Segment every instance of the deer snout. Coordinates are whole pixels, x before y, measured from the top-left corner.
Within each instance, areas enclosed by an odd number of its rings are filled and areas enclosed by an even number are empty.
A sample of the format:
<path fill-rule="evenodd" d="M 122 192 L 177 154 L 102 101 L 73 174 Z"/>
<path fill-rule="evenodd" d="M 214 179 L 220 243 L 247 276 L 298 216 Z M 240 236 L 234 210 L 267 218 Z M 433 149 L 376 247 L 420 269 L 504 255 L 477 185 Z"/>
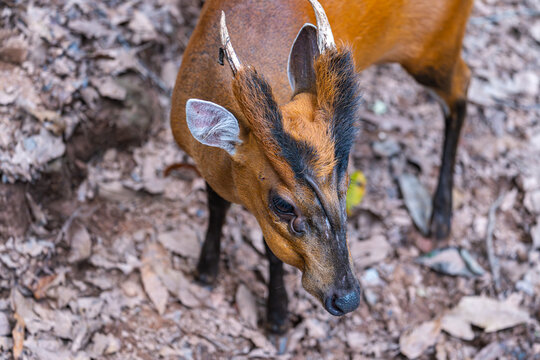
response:
<path fill-rule="evenodd" d="M 327 311 L 331 314 L 335 316 L 341 316 L 354 310 L 359 307 L 360 300 L 360 296 L 361 292 L 357 280 L 355 285 L 351 288 L 334 289 L 328 293 L 323 301 L 324 306 Z"/>
<path fill-rule="evenodd" d="M 360 303 L 361 290 L 358 280 L 350 269 L 346 269 L 344 274 L 336 277 L 327 273 L 323 274 L 315 272 L 310 268 L 303 274 L 302 283 L 305 289 L 318 299 L 329 313 L 335 316 L 341 316 L 357 309 Z"/>

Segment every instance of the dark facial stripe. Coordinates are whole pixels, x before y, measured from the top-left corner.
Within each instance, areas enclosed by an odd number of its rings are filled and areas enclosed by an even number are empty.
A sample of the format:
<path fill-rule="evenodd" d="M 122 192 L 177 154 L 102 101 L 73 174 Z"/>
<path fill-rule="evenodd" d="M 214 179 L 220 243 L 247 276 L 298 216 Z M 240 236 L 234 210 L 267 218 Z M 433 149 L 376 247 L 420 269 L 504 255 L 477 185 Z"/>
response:
<path fill-rule="evenodd" d="M 338 177 L 338 182 L 343 177 L 348 165 L 348 157 L 356 136 L 357 131 L 356 122 L 359 105 L 361 99 L 358 81 L 358 76 L 355 70 L 354 64 L 351 52 L 346 49 L 340 49 L 320 55 L 328 57 L 324 62 L 326 66 L 322 71 L 327 71 L 333 74 L 330 78 L 337 79 L 332 85 L 334 92 L 333 103 L 329 104 L 333 112 L 332 125 L 332 135 L 335 145 L 335 156 L 337 161 L 336 170 Z"/>
<path fill-rule="evenodd" d="M 288 133 L 283 129 L 283 121 L 281 113 L 272 93 L 271 87 L 265 79 L 254 70 L 248 70 L 249 72 L 243 79 L 244 90 L 248 92 L 247 96 L 252 97 L 251 103 L 259 108 L 255 111 L 261 115 L 259 120 L 265 122 L 264 126 L 269 130 L 269 134 L 279 150 L 281 156 L 289 164 L 295 175 L 299 180 L 312 173 L 310 165 L 316 161 L 318 156 L 315 148 L 303 141 L 296 140 Z"/>

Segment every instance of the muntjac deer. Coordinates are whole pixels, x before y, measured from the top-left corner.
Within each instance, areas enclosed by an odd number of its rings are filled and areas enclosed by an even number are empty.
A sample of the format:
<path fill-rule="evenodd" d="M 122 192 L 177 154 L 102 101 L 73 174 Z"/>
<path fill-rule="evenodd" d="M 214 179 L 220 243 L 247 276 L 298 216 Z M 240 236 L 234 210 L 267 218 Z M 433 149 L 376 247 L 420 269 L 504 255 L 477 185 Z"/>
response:
<path fill-rule="evenodd" d="M 430 229 L 434 237 L 443 238 L 449 235 L 452 203 L 452 177 L 459 135 L 466 112 L 466 95 L 470 73 L 460 54 L 465 27 L 472 5 L 472 0 L 321 0 L 323 6 L 316 1 L 267 0 L 207 0 L 183 58 L 172 99 L 171 125 L 175 140 L 195 161 L 199 172 L 206 179 L 210 216 L 208 228 L 197 268 L 199 281 L 210 284 L 215 281 L 218 271 L 221 229 L 230 202 L 242 204 L 256 217 L 264 235 L 270 267 L 267 324 L 270 331 L 280 333 L 287 328 L 287 295 L 284 287 L 282 261 L 301 269 L 303 287 L 321 302 L 327 311 L 337 316 L 356 310 L 360 301 L 360 287 L 353 271 L 347 243 L 345 201 L 348 184 L 348 157 L 355 138 L 359 97 L 358 72 L 373 64 L 385 62 L 398 62 L 420 83 L 432 89 L 442 99 L 445 118 L 445 136 L 439 180 L 433 201 L 434 208 Z M 225 56 L 230 68 L 221 66 Z"/>

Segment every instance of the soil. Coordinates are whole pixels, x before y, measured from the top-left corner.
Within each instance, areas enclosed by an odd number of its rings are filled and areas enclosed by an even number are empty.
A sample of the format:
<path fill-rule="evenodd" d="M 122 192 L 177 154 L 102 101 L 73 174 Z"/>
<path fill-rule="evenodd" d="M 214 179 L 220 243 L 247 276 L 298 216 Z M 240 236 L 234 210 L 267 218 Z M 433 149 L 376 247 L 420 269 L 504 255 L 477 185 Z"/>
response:
<path fill-rule="evenodd" d="M 477 0 L 467 30 L 462 53 L 472 71 L 467 120 L 463 130 L 456 166 L 453 227 L 449 240 L 439 243 L 423 236 L 412 221 L 397 182 L 401 174 L 411 174 L 432 194 L 436 185 L 445 123 L 437 101 L 396 64 L 375 66 L 361 73 L 363 97 L 360 131 L 352 156 L 353 169 L 362 171 L 368 181 L 364 199 L 349 217 L 348 236 L 358 276 L 364 290 L 360 309 L 343 317 L 332 317 L 301 287 L 299 270 L 286 266 L 286 285 L 290 299 L 291 327 L 285 338 L 269 338 L 264 330 L 267 266 L 261 232 L 254 217 L 238 205 L 231 206 L 224 229 L 219 278 L 212 290 L 197 283 L 193 275 L 208 219 L 204 180 L 188 167 L 163 175 L 170 164 L 192 162 L 174 143 L 168 124 L 171 91 L 184 51 L 203 3 L 199 0 L 105 1 L 9 1 L 0 1 L 0 215 L 0 359 L 200 359 L 235 358 L 325 359 L 403 358 L 438 359 L 540 359 L 540 112 L 540 13 L 534 0 Z M 420 255 L 433 249 L 466 249 L 484 271 L 482 275 L 448 275 L 419 264 Z M 473 314 L 452 333 L 446 315 L 472 309 L 472 299 L 479 299 Z M 495 267 L 488 259 L 487 239 L 492 235 Z M 465 268 L 459 257 L 444 261 L 460 270 Z"/>

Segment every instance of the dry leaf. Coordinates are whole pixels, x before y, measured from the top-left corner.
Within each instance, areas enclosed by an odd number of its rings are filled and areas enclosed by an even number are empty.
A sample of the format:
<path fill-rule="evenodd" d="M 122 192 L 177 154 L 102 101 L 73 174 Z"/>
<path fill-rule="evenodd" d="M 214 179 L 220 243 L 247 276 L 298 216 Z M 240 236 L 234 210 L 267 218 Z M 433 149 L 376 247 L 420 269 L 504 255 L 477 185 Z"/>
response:
<path fill-rule="evenodd" d="M 465 340 L 470 340 L 474 339 L 474 333 L 471 326 L 469 322 L 465 321 L 463 318 L 449 314 L 443 316 L 441 323 L 442 323 L 442 329 L 451 335 L 458 338 Z"/>
<path fill-rule="evenodd" d="M 158 240 L 167 250 L 188 258 L 198 258 L 201 247 L 196 231 L 190 227 L 185 225 L 181 225 L 179 230 L 176 231 L 166 232 L 158 234 Z"/>
<path fill-rule="evenodd" d="M 52 274 L 39 278 L 39 279 L 36 284 L 33 288 L 33 293 L 35 298 L 39 300 L 40 299 L 44 298 L 46 295 L 47 290 L 52 286 L 56 279 L 58 275 L 59 274 Z"/>
<path fill-rule="evenodd" d="M 4 336 L 10 334 L 11 330 L 9 322 L 7 315 L 3 312 L 0 312 L 0 336 Z"/>
<path fill-rule="evenodd" d="M 14 316 L 16 323 L 12 331 L 13 345 L 13 355 L 14 359 L 20 359 L 22 354 L 24 344 L 25 328 L 25 324 L 24 320 L 21 315 L 15 312 Z"/>
<path fill-rule="evenodd" d="M 510 301 L 499 301 L 495 299 L 479 296 L 467 296 L 462 298 L 458 306 L 451 311 L 449 315 L 459 317 L 465 321 L 478 327 L 483 328 L 485 332 L 493 332 L 515 326 L 529 321 L 529 316 L 527 312 L 519 308 Z"/>
<path fill-rule="evenodd" d="M 352 242 L 350 246 L 351 255 L 356 266 L 362 269 L 377 263 L 385 259 L 391 250 L 391 246 L 383 235 L 376 235 L 367 240 Z"/>
<path fill-rule="evenodd" d="M 92 338 L 92 343 L 89 351 L 95 358 L 100 358 L 104 355 L 108 355 L 116 353 L 120 350 L 120 341 L 115 337 L 111 334 L 105 335 L 100 333 L 96 333 Z"/>
<path fill-rule="evenodd" d="M 441 320 L 434 320 L 423 323 L 402 335 L 399 341 L 401 353 L 410 359 L 414 359 L 420 356 L 428 347 L 433 346 L 436 342 L 441 330 Z"/>
<path fill-rule="evenodd" d="M 437 249 L 416 259 L 416 262 L 432 269 L 438 272 L 448 275 L 456 276 L 473 277 L 483 275 L 485 271 L 482 268 L 476 261 L 470 253 L 465 249 L 453 247 L 449 247 L 447 248 Z"/>
<path fill-rule="evenodd" d="M 404 199 L 405 204 L 414 222 L 420 231 L 426 236 L 429 234 L 429 224 L 432 211 L 432 203 L 430 194 L 415 176 L 406 173 L 399 176 L 398 181 L 400 189 Z"/>
<path fill-rule="evenodd" d="M 85 226 L 78 221 L 73 221 L 66 234 L 66 238 L 70 246 L 70 251 L 68 257 L 68 262 L 73 263 L 79 262 L 85 260 L 89 258 L 91 254 L 91 250 L 92 242 L 89 234 Z"/>
<path fill-rule="evenodd" d="M 143 12 L 139 11 L 135 11 L 128 26 L 131 31 L 135 32 L 133 42 L 137 43 L 154 40 L 157 36 L 155 29 L 150 20 Z"/>
<path fill-rule="evenodd" d="M 192 285 L 186 278 L 182 272 L 169 268 L 162 268 L 157 271 L 159 277 L 169 291 L 184 305 L 188 307 L 193 308 L 201 305 L 201 301 L 199 296 L 197 296 L 197 289 L 196 285 Z"/>
<path fill-rule="evenodd" d="M 492 360 L 503 359 L 502 355 L 504 354 L 504 345 L 502 344 L 498 341 L 494 341 L 480 350 L 475 356 L 472 360 Z"/>
<path fill-rule="evenodd" d="M 108 78 L 100 78 L 92 79 L 92 85 L 97 89 L 101 96 L 109 98 L 114 100 L 118 100 L 122 101 L 126 99 L 127 92 L 125 88 L 119 85 L 111 78 L 107 77 Z"/>
<path fill-rule="evenodd" d="M 71 20 L 68 25 L 68 27 L 77 33 L 84 35 L 87 39 L 98 38 L 107 35 L 108 31 L 103 25 L 96 21 L 82 20 L 78 19 L 76 20 Z"/>
<path fill-rule="evenodd" d="M 168 291 L 167 289 L 157 274 L 156 269 L 158 267 L 170 267 L 170 261 L 167 253 L 163 247 L 158 243 L 148 243 L 143 252 L 141 258 L 142 265 L 141 268 L 141 276 L 144 288 L 151 301 L 155 306 L 159 314 L 163 314 L 165 310 L 168 299 Z"/>
<path fill-rule="evenodd" d="M 255 298 L 249 289 L 245 285 L 241 284 L 238 288 L 235 297 L 237 308 L 239 312 L 242 319 L 252 328 L 257 328 L 257 310 Z"/>

